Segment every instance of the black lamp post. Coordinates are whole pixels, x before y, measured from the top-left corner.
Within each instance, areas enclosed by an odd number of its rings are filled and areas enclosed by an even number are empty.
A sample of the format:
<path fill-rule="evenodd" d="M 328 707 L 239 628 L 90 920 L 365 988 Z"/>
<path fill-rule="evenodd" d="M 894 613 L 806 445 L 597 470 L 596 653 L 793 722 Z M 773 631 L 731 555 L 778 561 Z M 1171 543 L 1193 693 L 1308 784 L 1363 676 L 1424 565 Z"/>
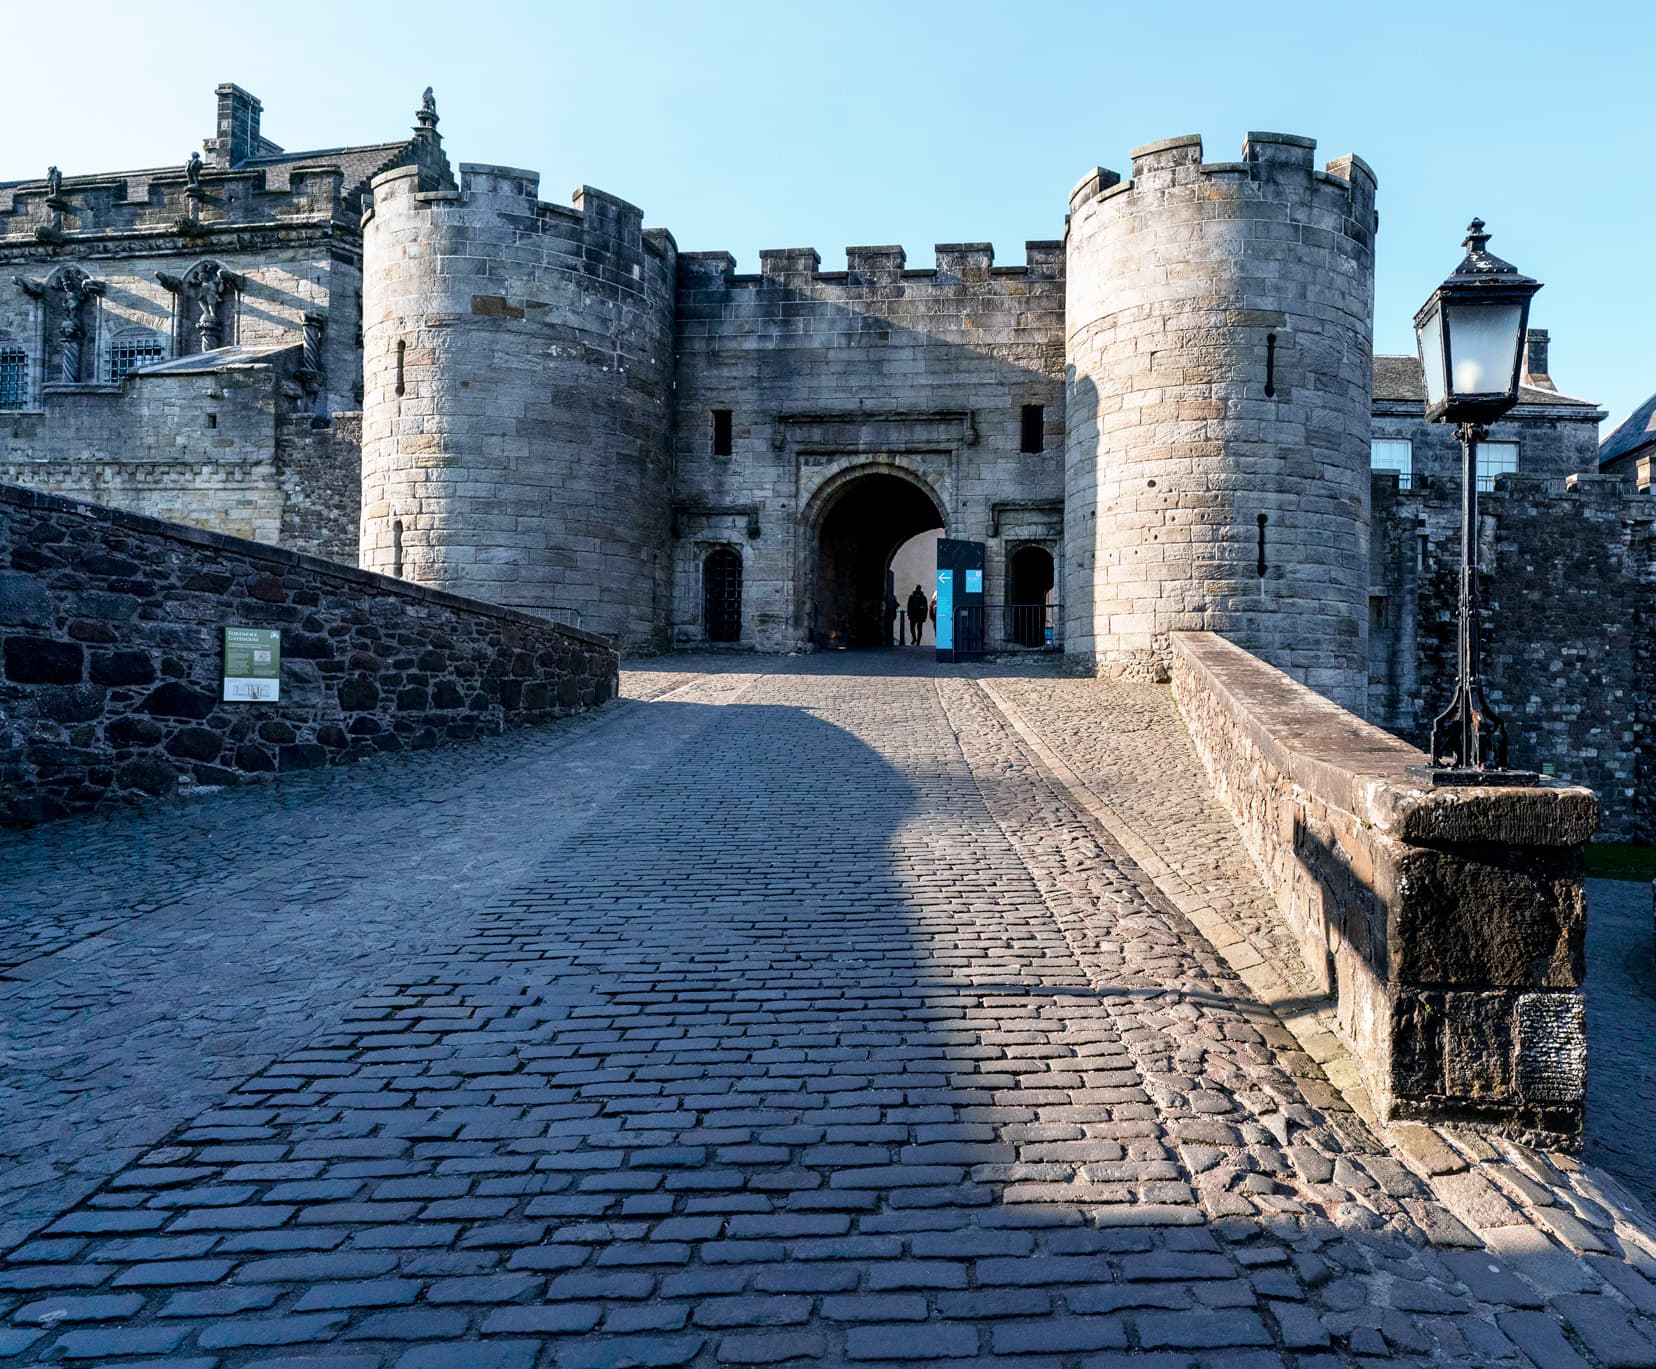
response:
<path fill-rule="evenodd" d="M 1471 784 L 1534 783 L 1535 774 L 1507 770 L 1505 726 L 1484 700 L 1479 670 L 1478 597 L 1477 445 L 1488 437 L 1488 426 L 1515 405 L 1530 303 L 1541 284 L 1487 251 L 1483 220 L 1473 219 L 1463 245 L 1469 250 L 1460 265 L 1432 294 L 1415 316 L 1415 328 L 1425 377 L 1428 421 L 1454 423 L 1463 450 L 1462 537 L 1457 680 L 1454 700 L 1433 722 L 1430 743 L 1434 782 Z"/>

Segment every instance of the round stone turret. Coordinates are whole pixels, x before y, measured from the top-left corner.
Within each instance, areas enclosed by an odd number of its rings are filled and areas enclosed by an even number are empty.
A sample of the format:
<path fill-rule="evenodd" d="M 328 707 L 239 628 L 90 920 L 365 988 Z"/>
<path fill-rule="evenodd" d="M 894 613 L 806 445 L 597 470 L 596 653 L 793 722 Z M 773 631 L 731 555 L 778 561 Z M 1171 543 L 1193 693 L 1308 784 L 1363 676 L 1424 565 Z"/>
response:
<path fill-rule="evenodd" d="M 541 203 L 535 173 L 465 164 L 459 191 L 421 192 L 412 167 L 390 171 L 373 182 L 374 205 L 364 222 L 364 400 L 360 561 L 366 568 L 505 604 L 554 614 L 637 647 L 663 643 L 669 599 L 672 375 L 671 336 L 676 249 L 667 233 L 643 229 L 639 209 L 588 187 L 577 192 L 573 209 Z"/>
<path fill-rule="evenodd" d="M 1361 711 L 1366 690 L 1367 550 L 1375 177 L 1363 161 L 1349 156 L 1315 169 L 1313 140 L 1252 132 L 1237 163 L 1205 164 L 1199 137 L 1176 138 L 1135 150 L 1130 183 L 1100 168 L 1072 192 L 1067 240 L 1066 643 L 1103 675 L 1165 680 L 1170 631 L 1215 630 L 1346 707 Z"/>

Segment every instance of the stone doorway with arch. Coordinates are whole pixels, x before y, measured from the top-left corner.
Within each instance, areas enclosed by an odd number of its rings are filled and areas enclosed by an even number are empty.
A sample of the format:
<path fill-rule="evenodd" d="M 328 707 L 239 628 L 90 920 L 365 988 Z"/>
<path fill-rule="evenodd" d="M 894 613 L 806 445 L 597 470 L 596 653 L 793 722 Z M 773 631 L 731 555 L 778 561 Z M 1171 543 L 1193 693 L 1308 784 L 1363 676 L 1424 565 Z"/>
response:
<path fill-rule="evenodd" d="M 880 465 L 850 469 L 818 491 L 804 521 L 808 553 L 800 583 L 809 596 L 805 625 L 809 640 L 820 649 L 885 646 L 892 640 L 893 624 L 888 612 L 892 560 L 900 548 L 919 533 L 947 527 L 947 513 L 940 499 L 918 476 L 896 465 Z"/>
<path fill-rule="evenodd" d="M 1043 648 L 1055 644 L 1057 633 L 1055 614 L 1056 566 L 1052 548 L 1038 543 L 1026 543 L 1012 549 L 1007 558 L 1007 566 L 1003 632 L 1008 645 L 1029 648 Z"/>
<path fill-rule="evenodd" d="M 741 552 L 730 545 L 719 545 L 708 551 L 702 562 L 703 622 L 707 641 L 711 643 L 736 643 L 741 640 L 743 612 L 743 564 Z"/>

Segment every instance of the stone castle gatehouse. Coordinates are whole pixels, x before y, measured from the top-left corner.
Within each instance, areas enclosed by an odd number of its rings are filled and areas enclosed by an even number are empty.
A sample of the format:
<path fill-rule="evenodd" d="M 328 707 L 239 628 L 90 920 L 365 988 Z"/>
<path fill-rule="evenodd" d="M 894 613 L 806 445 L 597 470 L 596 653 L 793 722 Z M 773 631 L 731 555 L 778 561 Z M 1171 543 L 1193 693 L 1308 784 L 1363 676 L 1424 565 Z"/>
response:
<path fill-rule="evenodd" d="M 989 648 L 1061 646 L 1080 668 L 1141 679 L 1166 678 L 1170 632 L 1211 628 L 1357 712 L 1418 739 L 1452 671 L 1455 468 L 1444 434 L 1423 423 L 1418 363 L 1372 355 L 1376 175 L 1356 156 L 1319 161 L 1309 138 L 1253 132 L 1234 161 L 1212 161 L 1194 136 L 1138 147 L 1127 176 L 1095 168 L 1053 206 L 1053 234 L 1002 265 L 988 243 L 945 243 L 914 264 L 901 246 L 851 246 L 830 270 L 814 248 L 766 250 L 750 275 L 726 252 L 686 251 L 630 203 L 586 186 L 565 206 L 544 201 L 534 172 L 447 160 L 429 91 L 404 139 L 293 154 L 262 136 L 258 100 L 224 84 L 206 157 L 175 168 L 0 184 L 0 478 L 292 547 L 579 624 L 640 650 L 693 645 L 777 651 L 884 643 L 893 555 L 928 530 L 982 544 Z M 1602 562 L 1591 596 L 1507 599 L 1486 640 L 1517 751 L 1603 792 L 1608 830 L 1646 830 L 1650 603 L 1648 481 L 1598 475 L 1598 408 L 1557 390 L 1541 330 L 1531 335 L 1521 404 L 1494 431 L 1484 508 L 1494 552 L 1543 582 L 1572 560 Z"/>

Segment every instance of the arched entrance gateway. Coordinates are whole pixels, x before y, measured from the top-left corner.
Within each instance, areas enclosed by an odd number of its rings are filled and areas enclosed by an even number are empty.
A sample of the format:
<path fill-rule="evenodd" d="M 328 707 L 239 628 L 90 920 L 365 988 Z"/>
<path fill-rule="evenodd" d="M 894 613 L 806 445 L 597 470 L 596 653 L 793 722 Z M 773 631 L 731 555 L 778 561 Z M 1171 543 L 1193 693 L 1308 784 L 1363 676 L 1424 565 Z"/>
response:
<path fill-rule="evenodd" d="M 1029 544 L 1016 549 L 1009 558 L 1004 633 L 1008 642 L 1022 647 L 1043 647 L 1049 644 L 1048 631 L 1056 628 L 1052 618 L 1052 602 L 1055 583 L 1055 566 L 1052 552 L 1042 545 Z"/>
<path fill-rule="evenodd" d="M 886 603 L 891 562 L 898 549 L 916 534 L 946 526 L 946 515 L 933 494 L 909 473 L 890 467 L 854 473 L 826 494 L 825 502 L 814 523 L 814 574 L 804 582 L 815 587 L 808 625 L 810 639 L 820 648 L 873 647 L 889 643 Z M 901 599 L 910 587 L 899 587 L 897 598 Z"/>

